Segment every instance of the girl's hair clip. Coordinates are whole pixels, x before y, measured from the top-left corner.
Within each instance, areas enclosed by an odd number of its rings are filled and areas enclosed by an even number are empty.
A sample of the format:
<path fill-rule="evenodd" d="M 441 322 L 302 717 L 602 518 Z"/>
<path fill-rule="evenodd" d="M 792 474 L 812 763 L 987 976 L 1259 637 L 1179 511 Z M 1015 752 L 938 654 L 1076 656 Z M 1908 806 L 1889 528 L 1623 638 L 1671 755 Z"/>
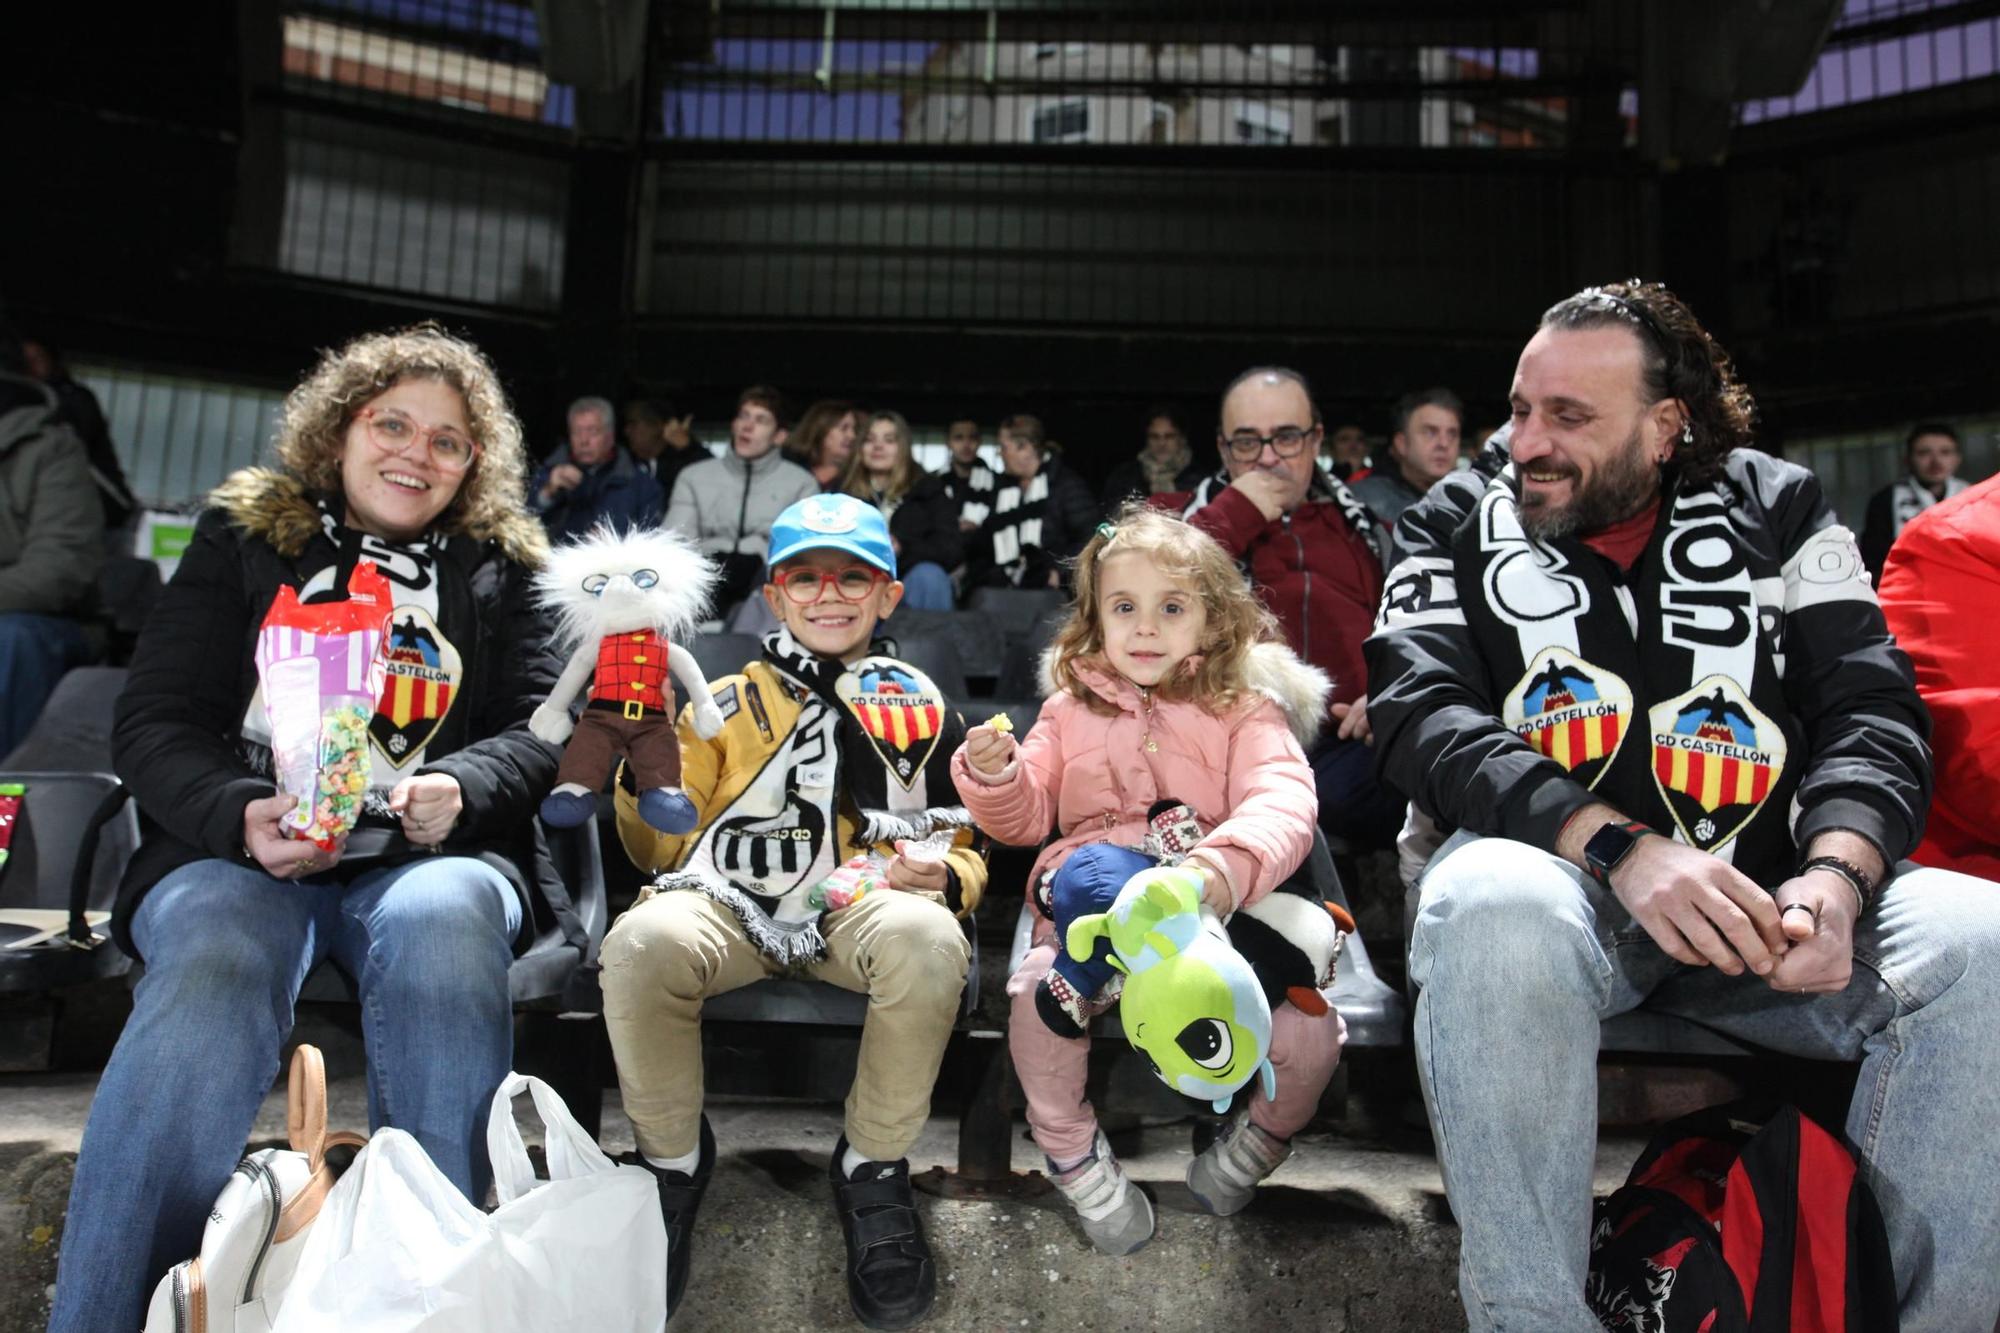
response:
<path fill-rule="evenodd" d="M 1108 522 L 1098 524 L 1095 534 L 1108 541 L 1115 537 L 1116 529 L 1114 525 Z"/>

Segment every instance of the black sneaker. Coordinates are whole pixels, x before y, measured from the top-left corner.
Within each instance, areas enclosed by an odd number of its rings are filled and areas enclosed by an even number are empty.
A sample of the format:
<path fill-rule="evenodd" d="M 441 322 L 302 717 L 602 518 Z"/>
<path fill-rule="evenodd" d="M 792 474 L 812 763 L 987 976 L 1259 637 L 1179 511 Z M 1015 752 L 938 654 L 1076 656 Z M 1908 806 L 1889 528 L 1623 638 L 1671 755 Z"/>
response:
<path fill-rule="evenodd" d="M 840 1170 L 848 1145 L 843 1134 L 833 1151 L 830 1175 L 847 1250 L 847 1282 L 851 1305 L 860 1323 L 871 1329 L 896 1330 L 910 1327 L 930 1311 L 936 1296 L 935 1264 L 914 1204 L 907 1160 L 863 1163 L 849 1179 Z"/>
<path fill-rule="evenodd" d="M 715 1163 L 716 1147 L 710 1124 L 704 1114 L 700 1121 L 699 1162 L 693 1175 L 661 1169 L 646 1161 L 643 1155 L 636 1151 L 622 1155 L 618 1162 L 641 1166 L 655 1177 L 668 1240 L 667 1313 L 669 1320 L 677 1308 L 685 1289 L 689 1272 L 691 1230 Z"/>

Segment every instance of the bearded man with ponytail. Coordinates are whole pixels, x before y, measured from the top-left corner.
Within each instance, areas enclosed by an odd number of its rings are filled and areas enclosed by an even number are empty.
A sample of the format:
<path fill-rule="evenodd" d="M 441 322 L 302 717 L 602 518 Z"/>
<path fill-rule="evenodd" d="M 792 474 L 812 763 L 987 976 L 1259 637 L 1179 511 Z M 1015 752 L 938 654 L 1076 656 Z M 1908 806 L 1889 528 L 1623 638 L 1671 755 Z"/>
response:
<path fill-rule="evenodd" d="M 1591 1332 L 1601 1327 L 1585 1301 L 1600 1021 L 1637 1007 L 1675 1014 L 1767 1050 L 1862 1063 L 1845 1129 L 1886 1220 L 1903 1331 L 1991 1329 L 2000 1306 L 2000 1241 L 1983 1184 L 2000 1177 L 1999 917 L 1990 883 L 1903 862 L 1920 837 L 1932 787 L 1927 717 L 1877 604 L 1854 537 L 1834 516 L 1812 474 L 1753 447 L 1754 405 L 1725 352 L 1664 286 L 1633 281 L 1589 288 L 1552 306 L 1522 353 L 1511 385 L 1512 415 L 1473 468 L 1443 482 L 1400 520 L 1377 627 L 1365 647 L 1380 773 L 1450 834 L 1422 871 L 1410 960 L 1418 1062 L 1452 1207 L 1462 1226 L 1461 1290 L 1471 1328 Z"/>

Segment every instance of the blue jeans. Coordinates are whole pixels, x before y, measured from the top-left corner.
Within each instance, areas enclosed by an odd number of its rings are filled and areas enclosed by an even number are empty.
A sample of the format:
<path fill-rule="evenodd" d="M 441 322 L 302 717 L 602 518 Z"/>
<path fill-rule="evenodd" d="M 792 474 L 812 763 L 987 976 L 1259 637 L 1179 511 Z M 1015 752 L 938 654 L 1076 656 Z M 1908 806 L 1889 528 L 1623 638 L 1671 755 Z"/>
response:
<path fill-rule="evenodd" d="M 1596 1068 L 1600 1020 L 1640 1007 L 1690 1018 L 1725 1034 L 1786 1054 L 1862 1062 L 1845 1129 L 1883 1210 L 1892 1250 L 1904 1333 L 1962 1333 L 1991 1329 L 2000 1306 L 2000 1230 L 1992 1222 L 1991 1186 L 2000 1171 L 2000 887 L 1971 877 L 1907 865 L 1856 927 L 1852 981 L 1841 994 L 1778 994 L 1751 973 L 1736 977 L 1668 959 L 1612 896 L 1559 858 L 1522 843 L 1460 833 L 1445 844 L 1425 869 L 1410 958 L 1411 979 L 1422 987 L 1415 1018 L 1418 1066 L 1451 1204 L 1463 1230 L 1459 1288 L 1473 1330 L 1600 1333 L 1584 1302 L 1596 1121 Z"/>
<path fill-rule="evenodd" d="M 925 561 L 900 571 L 900 577 L 905 589 L 900 606 L 920 611 L 951 610 L 956 606 L 950 576 L 938 563 Z"/>
<path fill-rule="evenodd" d="M 483 1136 L 490 1096 L 511 1065 L 512 1024 L 507 974 L 522 911 L 515 891 L 495 869 L 473 858 L 441 856 L 365 872 L 345 886 L 331 879 L 281 883 L 250 864 L 205 859 L 170 873 L 140 902 L 131 934 L 148 965 L 130 1017 L 97 1089 L 82 1143 L 63 1236 L 51 1331 L 138 1329 L 150 1287 L 168 1267 L 197 1253 L 207 1212 L 240 1157 L 258 1108 L 276 1078 L 298 991 L 312 968 L 329 956 L 357 982 L 368 1058 L 370 1129 L 392 1124 L 413 1134 L 448 1178 L 477 1202 L 489 1183 Z"/>
<path fill-rule="evenodd" d="M 88 646 L 80 624 L 66 617 L 24 612 L 0 613 L 0 758 L 8 754 L 24 739 L 61 677 L 72 667 L 81 664 L 88 655 Z"/>

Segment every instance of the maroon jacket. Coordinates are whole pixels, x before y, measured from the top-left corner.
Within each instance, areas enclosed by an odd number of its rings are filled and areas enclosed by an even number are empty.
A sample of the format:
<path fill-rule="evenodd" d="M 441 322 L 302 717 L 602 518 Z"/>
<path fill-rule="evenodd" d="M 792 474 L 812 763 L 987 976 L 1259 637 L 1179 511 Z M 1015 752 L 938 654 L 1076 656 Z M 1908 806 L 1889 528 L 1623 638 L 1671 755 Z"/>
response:
<path fill-rule="evenodd" d="M 1372 629 L 1382 588 L 1381 564 L 1373 540 L 1378 527 L 1345 487 L 1317 473 L 1305 500 L 1294 512 L 1267 522 L 1254 504 L 1219 474 L 1189 492 L 1152 496 L 1154 506 L 1180 513 L 1238 560 L 1268 608 L 1279 619 L 1289 645 L 1302 659 L 1328 672 L 1334 680 L 1330 702 L 1348 702 L 1368 692 L 1361 645 Z"/>

